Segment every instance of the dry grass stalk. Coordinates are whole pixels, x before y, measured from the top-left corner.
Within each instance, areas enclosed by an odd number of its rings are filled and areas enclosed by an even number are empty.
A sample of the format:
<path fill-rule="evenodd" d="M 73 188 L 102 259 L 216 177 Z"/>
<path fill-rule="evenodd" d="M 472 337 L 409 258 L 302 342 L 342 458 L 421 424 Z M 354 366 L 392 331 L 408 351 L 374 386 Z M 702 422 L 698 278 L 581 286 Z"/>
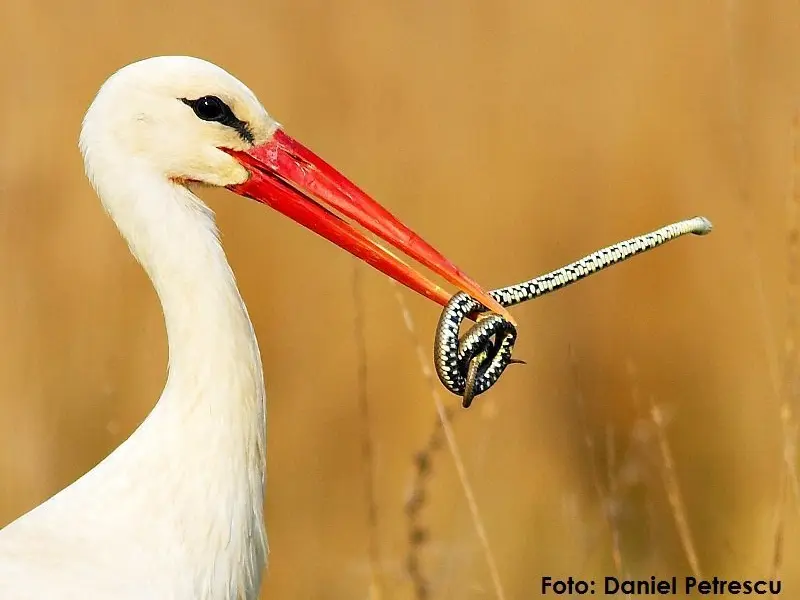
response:
<path fill-rule="evenodd" d="M 800 328 L 796 311 L 800 304 L 800 110 L 794 114 L 792 130 L 793 143 L 792 164 L 792 183 L 786 207 L 788 268 L 787 279 L 787 315 L 784 364 L 784 389 L 781 398 L 781 420 L 784 432 L 784 460 L 796 507 L 800 510 L 800 486 L 797 475 L 796 455 L 797 425 L 794 410 L 800 391 L 800 348 L 798 344 L 798 332 Z"/>
<path fill-rule="evenodd" d="M 366 339 L 364 321 L 364 305 L 359 264 L 354 264 L 352 293 L 353 292 L 355 310 L 354 323 L 354 333 L 356 345 L 358 370 L 357 375 L 358 402 L 362 423 L 362 457 L 365 465 L 364 494 L 367 508 L 368 544 L 368 555 L 370 571 L 369 600 L 379 600 L 384 597 L 380 580 L 380 546 L 378 536 L 378 510 L 375 495 L 375 469 L 373 431 L 368 395 L 368 373 Z"/>
<path fill-rule="evenodd" d="M 789 499 L 788 488 L 788 478 L 786 470 L 783 470 L 780 482 L 780 486 L 778 496 L 779 500 L 775 510 L 773 548 L 772 559 L 770 574 L 771 579 L 779 579 L 780 574 L 784 559 L 786 510 Z"/>
<path fill-rule="evenodd" d="M 616 512 L 613 508 L 617 501 L 602 483 L 595 453 L 595 446 L 586 417 L 586 407 L 585 400 L 579 381 L 577 363 L 573 348 L 569 347 L 569 363 L 575 390 L 574 396 L 576 405 L 578 418 L 583 432 L 583 440 L 589 460 L 589 468 L 593 486 L 601 504 L 603 517 L 609 532 L 611 543 L 611 556 L 617 575 L 621 577 L 623 573 L 623 566 L 620 542 L 620 532 L 616 516 Z M 612 474 L 609 470 L 608 482 L 611 487 Z M 616 482 L 616 476 L 612 479 Z"/>
<path fill-rule="evenodd" d="M 401 310 L 405 326 L 411 338 L 420 366 L 423 375 L 429 384 L 433 401 L 439 418 L 448 448 L 453 458 L 456 471 L 466 499 L 475 531 L 482 548 L 493 585 L 494 593 L 498 600 L 506 599 L 494 556 L 491 550 L 484 524 L 470 483 L 464 465 L 448 412 L 444 405 L 439 392 L 438 384 L 415 330 L 412 316 L 398 287 L 395 283 L 395 295 Z"/>
<path fill-rule="evenodd" d="M 622 574 L 621 538 L 618 520 L 618 511 L 617 507 L 620 503 L 620 491 L 616 468 L 616 455 L 614 441 L 614 433 L 613 426 L 609 423 L 606 428 L 605 442 L 606 448 L 606 465 L 608 488 L 608 495 L 609 501 L 606 510 L 610 526 L 612 545 L 612 556 L 616 567 L 619 573 Z"/>
<path fill-rule="evenodd" d="M 754 208 L 741 175 L 738 181 L 739 196 L 748 214 L 744 221 L 744 232 L 748 242 L 748 256 L 753 276 L 753 283 L 759 305 L 762 322 L 762 340 L 768 363 L 773 395 L 779 405 L 783 444 L 783 458 L 782 491 L 778 500 L 776 525 L 773 537 L 773 557 L 770 570 L 777 574 L 780 568 L 783 554 L 785 515 L 788 499 L 783 487 L 784 483 L 791 489 L 796 509 L 800 512 L 800 484 L 798 480 L 795 456 L 796 451 L 797 423 L 790 400 L 796 393 L 797 376 L 786 373 L 787 367 L 795 371 L 797 364 L 796 335 L 797 325 L 793 309 L 797 301 L 797 286 L 800 273 L 798 243 L 798 185 L 800 153 L 798 146 L 798 115 L 794 116 L 792 129 L 793 141 L 793 173 L 787 208 L 789 269 L 787 338 L 782 391 L 781 386 L 779 361 L 775 347 L 775 337 L 768 316 L 768 309 L 761 270 L 754 237 L 753 225 L 756 221 Z M 734 127 L 737 160 L 736 173 L 744 174 L 746 164 L 745 143 L 741 113 L 737 93 L 740 87 L 734 54 L 735 46 L 734 21 L 736 0 L 727 0 L 725 20 L 729 79 L 731 88 L 730 106 Z"/>
<path fill-rule="evenodd" d="M 429 536 L 428 531 L 422 522 L 421 517 L 427 496 L 426 487 L 433 474 L 433 462 L 435 454 L 442 448 L 444 443 L 443 430 L 440 420 L 437 416 L 433 429 L 425 445 L 414 457 L 414 480 L 405 508 L 408 519 L 408 533 L 409 551 L 407 557 L 407 571 L 414 587 L 416 600 L 426 600 L 429 596 L 429 584 L 423 572 L 420 552 Z M 451 420 L 457 413 L 448 408 L 447 413 Z"/>
<path fill-rule="evenodd" d="M 659 407 L 657 407 L 652 397 L 650 397 L 650 415 L 655 427 L 657 441 L 662 460 L 662 475 L 668 499 L 678 532 L 680 541 L 693 575 L 698 579 L 702 579 L 699 563 L 681 493 L 674 461 L 665 430 L 664 417 Z"/>
<path fill-rule="evenodd" d="M 681 492 L 673 456 L 666 434 L 666 423 L 668 419 L 650 395 L 648 413 L 653 426 L 653 430 L 660 460 L 660 470 L 668 501 L 681 545 L 689 565 L 695 577 L 701 579 L 701 570 Z M 626 369 L 631 382 L 631 391 L 633 404 L 637 414 L 642 414 L 643 410 L 636 366 L 630 358 L 626 363 Z M 650 435 L 640 437 L 640 443 L 649 441 Z"/>
<path fill-rule="evenodd" d="M 784 443 L 783 456 L 785 469 L 782 474 L 776 512 L 771 577 L 778 579 L 783 562 L 785 538 L 785 521 L 790 497 L 794 498 L 796 508 L 800 509 L 800 488 L 798 484 L 796 459 L 797 424 L 792 410 L 800 393 L 800 349 L 798 345 L 798 319 L 795 311 L 800 302 L 800 112 L 795 112 L 792 124 L 792 167 L 791 186 L 787 197 L 786 210 L 787 232 L 787 314 L 785 330 L 783 377 L 783 389 L 780 398 L 780 412 Z"/>

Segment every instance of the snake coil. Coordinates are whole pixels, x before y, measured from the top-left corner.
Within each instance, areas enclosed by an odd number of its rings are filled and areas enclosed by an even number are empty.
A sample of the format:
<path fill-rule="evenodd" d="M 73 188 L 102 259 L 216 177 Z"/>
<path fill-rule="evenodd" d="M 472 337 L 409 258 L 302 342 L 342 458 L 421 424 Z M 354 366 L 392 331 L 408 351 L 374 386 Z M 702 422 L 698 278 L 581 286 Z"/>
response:
<path fill-rule="evenodd" d="M 521 361 L 513 359 L 512 355 L 517 333 L 515 326 L 499 315 L 487 312 L 487 308 L 463 292 L 453 296 L 441 314 L 435 334 L 434 353 L 435 368 L 440 381 L 450 392 L 463 398 L 462 405 L 467 409 L 476 395 L 484 393 L 496 383 L 508 365 Z M 646 234 L 629 239 L 596 251 L 568 265 L 525 282 L 491 291 L 490 295 L 504 307 L 511 307 L 565 287 L 612 265 L 652 249 L 686 234 L 705 235 L 712 230 L 712 223 L 704 217 L 700 216 L 671 224 Z M 462 336 L 458 337 L 464 319 L 475 317 L 477 322 Z"/>

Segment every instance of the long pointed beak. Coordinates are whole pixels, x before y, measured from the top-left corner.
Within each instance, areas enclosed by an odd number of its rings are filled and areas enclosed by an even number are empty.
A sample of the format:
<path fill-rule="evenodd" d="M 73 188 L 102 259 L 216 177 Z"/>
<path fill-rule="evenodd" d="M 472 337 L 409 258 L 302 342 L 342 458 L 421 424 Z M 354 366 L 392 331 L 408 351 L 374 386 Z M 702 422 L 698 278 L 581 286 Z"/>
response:
<path fill-rule="evenodd" d="M 451 299 L 450 294 L 401 260 L 384 247 L 369 238 L 332 211 L 337 211 L 428 268 L 493 311 L 514 323 L 509 313 L 480 286 L 440 253 L 330 165 L 279 128 L 268 142 L 245 151 L 225 150 L 240 162 L 251 174 L 244 183 L 228 187 L 234 192 L 267 205 L 320 235 L 404 285 L 443 306 Z"/>

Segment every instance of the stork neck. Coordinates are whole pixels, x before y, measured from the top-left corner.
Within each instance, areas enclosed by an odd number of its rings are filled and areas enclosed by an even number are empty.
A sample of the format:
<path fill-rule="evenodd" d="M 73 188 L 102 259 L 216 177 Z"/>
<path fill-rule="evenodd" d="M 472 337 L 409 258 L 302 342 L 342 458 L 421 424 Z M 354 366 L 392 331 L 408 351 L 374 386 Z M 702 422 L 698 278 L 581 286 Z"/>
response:
<path fill-rule="evenodd" d="M 265 401 L 260 355 L 252 325 L 235 283 L 234 277 L 218 238 L 212 212 L 187 188 L 165 178 L 154 176 L 145 169 L 136 172 L 135 165 L 124 179 L 105 178 L 93 181 L 104 205 L 153 283 L 163 309 L 168 339 L 169 367 L 166 388 L 148 421 L 164 422 L 185 438 L 185 454 L 194 456 L 199 445 L 207 448 L 210 438 L 219 438 L 226 456 L 246 456 L 249 463 L 243 467 L 263 474 L 265 451 Z"/>
<path fill-rule="evenodd" d="M 235 358 L 260 371 L 260 363 L 252 325 L 235 283 L 235 279 L 219 240 L 212 212 L 186 187 L 162 178 L 139 176 L 135 187 L 124 192 L 100 190 L 104 203 L 134 255 L 151 279 L 163 309 L 169 349 L 169 381 L 184 379 L 188 372 L 196 383 L 197 375 L 207 371 L 218 372 Z"/>
<path fill-rule="evenodd" d="M 134 185 L 116 188 L 106 180 L 94 182 L 106 208 L 153 283 L 164 311 L 169 346 L 169 368 L 166 386 L 156 406 L 139 429 L 114 453 L 126 468 L 113 472 L 148 473 L 139 480 L 153 484 L 131 492 L 142 502 L 154 504 L 154 511 L 171 524 L 177 545 L 192 549 L 184 569 L 197 571 L 197 580 L 210 590 L 231 581 L 232 589 L 249 590 L 247 597 L 255 596 L 266 554 L 266 540 L 263 524 L 263 499 L 265 479 L 265 399 L 260 357 L 254 332 L 217 234 L 212 212 L 184 186 L 146 175 L 125 180 Z M 229 597 L 221 592 L 198 597 Z M 190 523 L 205 523 L 204 528 L 188 527 Z M 224 494 L 208 493 L 212 490 L 225 490 Z"/>

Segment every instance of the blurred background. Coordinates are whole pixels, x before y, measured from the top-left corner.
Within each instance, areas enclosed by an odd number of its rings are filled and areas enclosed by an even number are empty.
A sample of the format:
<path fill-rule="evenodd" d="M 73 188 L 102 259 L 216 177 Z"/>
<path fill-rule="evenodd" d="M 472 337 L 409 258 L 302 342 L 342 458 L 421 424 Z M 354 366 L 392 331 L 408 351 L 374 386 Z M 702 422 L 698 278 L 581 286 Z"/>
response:
<path fill-rule="evenodd" d="M 0 64 L 4 106 L 0 114 L 0 524 L 6 524 L 76 479 L 121 443 L 151 410 L 165 379 L 166 339 L 158 299 L 85 180 L 76 141 L 83 113 L 106 76 L 131 61 L 157 54 L 191 54 L 214 61 L 245 81 L 286 129 L 353 179 L 487 287 L 508 285 L 559 266 L 602 246 L 698 213 L 710 217 L 716 229 L 709 238 L 688 237 L 515 311 L 521 330 L 515 354 L 529 363 L 508 369 L 499 384 L 466 411 L 437 384 L 432 387 L 452 413 L 452 427 L 505 598 L 538 597 L 542 576 L 663 575 L 784 579 L 784 595 L 796 598 L 800 585 L 795 437 L 798 387 L 798 322 L 800 167 L 794 157 L 800 129 L 794 122 L 800 99 L 800 8 L 795 0 L 638 2 L 422 0 L 267 1 L 224 5 L 204 0 L 84 2 L 5 0 L 0 7 Z M 268 389 L 268 481 L 266 517 L 271 551 L 263 598 L 496 598 L 497 589 L 452 453 L 441 437 L 432 389 L 416 354 L 419 346 L 428 365 L 438 307 L 394 286 L 324 241 L 278 215 L 224 191 L 203 193 L 217 213 L 223 239 L 260 340 Z M 404 309 L 413 320 L 414 334 L 404 325 Z"/>

